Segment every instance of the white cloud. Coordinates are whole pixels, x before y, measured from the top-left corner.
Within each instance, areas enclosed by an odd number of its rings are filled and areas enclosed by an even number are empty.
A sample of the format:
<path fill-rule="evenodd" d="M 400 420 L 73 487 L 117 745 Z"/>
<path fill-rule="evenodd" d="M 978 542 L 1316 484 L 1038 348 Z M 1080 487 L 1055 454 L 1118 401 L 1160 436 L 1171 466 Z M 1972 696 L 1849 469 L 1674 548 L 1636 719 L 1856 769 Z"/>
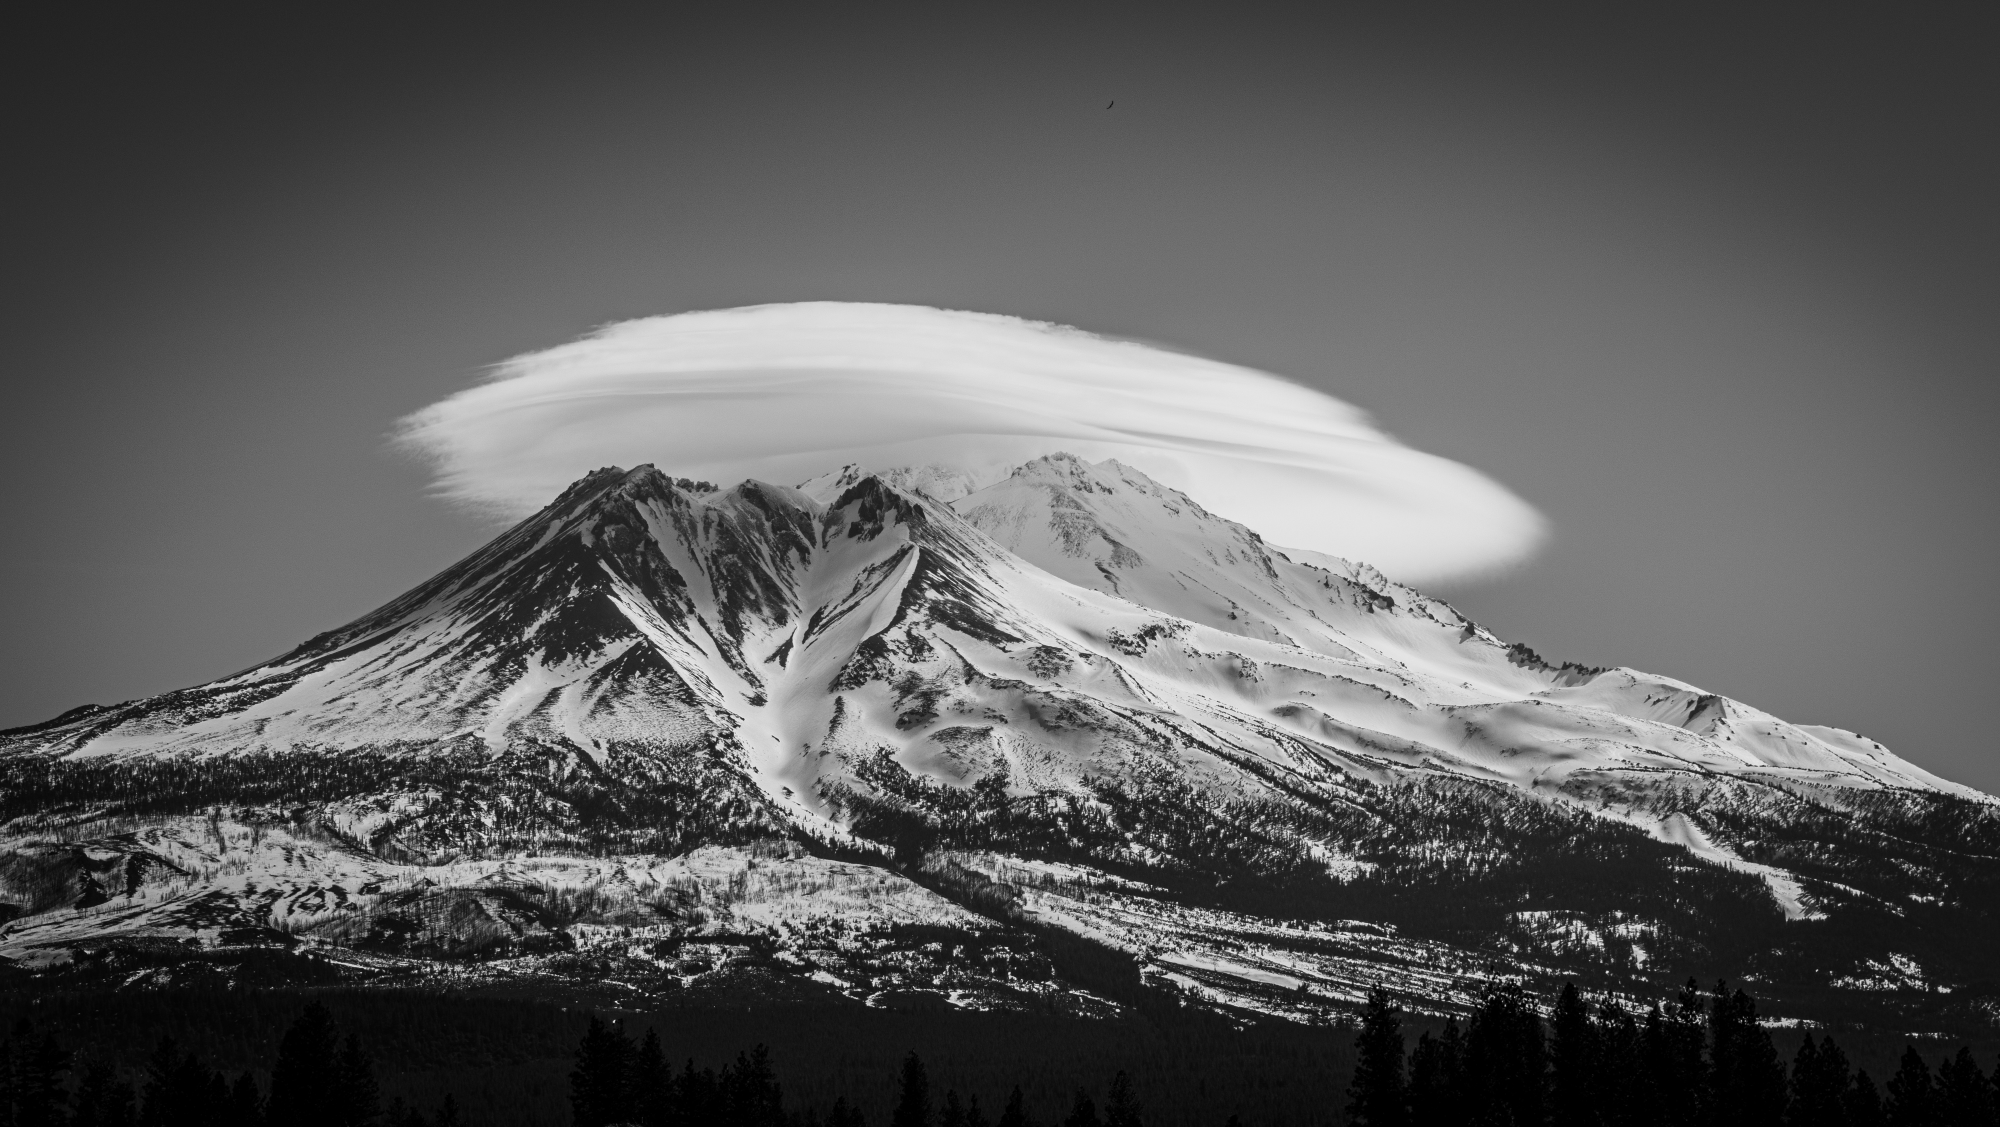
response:
<path fill-rule="evenodd" d="M 403 439 L 437 460 L 439 489 L 450 498 L 519 515 L 533 510 L 592 468 L 650 462 L 671 474 L 731 484 L 749 477 L 791 485 L 852 462 L 875 469 L 932 464 L 960 467 L 988 480 L 1031 458 L 1061 449 L 1095 461 L 1114 456 L 1277 542 L 1368 561 L 1400 579 L 1424 581 L 1478 574 L 1526 558 L 1542 536 L 1542 521 L 1529 505 L 1475 469 L 1404 446 L 1347 403 L 1267 373 L 1140 344 L 1009 317 L 910 306 L 816 302 L 699 312 L 617 323 L 578 341 L 504 362 L 484 382 L 406 418 Z"/>

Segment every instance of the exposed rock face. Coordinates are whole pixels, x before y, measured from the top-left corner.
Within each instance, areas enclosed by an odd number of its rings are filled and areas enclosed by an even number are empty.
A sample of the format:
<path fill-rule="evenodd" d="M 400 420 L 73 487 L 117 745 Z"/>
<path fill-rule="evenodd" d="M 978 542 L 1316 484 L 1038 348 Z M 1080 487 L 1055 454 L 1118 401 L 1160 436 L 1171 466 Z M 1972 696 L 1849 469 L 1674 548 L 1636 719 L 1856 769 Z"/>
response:
<path fill-rule="evenodd" d="M 1630 670 L 1555 666 L 1361 564 L 1280 548 L 1127 467 L 1054 454 L 989 485 L 924 472 L 847 472 L 795 489 L 750 482 L 725 489 L 641 469 L 599 471 L 473 556 L 372 614 L 228 679 L 0 735 L 7 836 L 0 840 L 0 954 L 34 965 L 143 940 L 351 947 L 418 963 L 493 948 L 544 960 L 580 944 L 684 943 L 739 917 L 662 890 L 667 859 L 715 849 L 798 877 L 775 901 L 876 881 L 919 910 L 882 915 L 865 895 L 841 901 L 860 930 L 925 921 L 984 935 L 1060 927 L 1133 953 L 1152 977 L 1238 1004 L 1299 1011 L 1388 980 L 1417 1002 L 1449 1006 L 1493 973 L 1577 973 L 1607 986 L 1671 974 L 1755 973 L 1809 1009 L 1854 996 L 1936 1007 L 1928 987 L 1990 976 L 1992 905 L 2000 901 L 2000 807 L 1847 732 L 1790 724 L 1683 683 Z M 767 913 L 779 962 L 860 996 L 891 989 L 782 937 L 788 908 Z M 1865 991 L 1881 967 L 1920 967 L 1923 984 Z M 1022 981 L 1005 972 L 971 993 L 1000 1005 Z"/>

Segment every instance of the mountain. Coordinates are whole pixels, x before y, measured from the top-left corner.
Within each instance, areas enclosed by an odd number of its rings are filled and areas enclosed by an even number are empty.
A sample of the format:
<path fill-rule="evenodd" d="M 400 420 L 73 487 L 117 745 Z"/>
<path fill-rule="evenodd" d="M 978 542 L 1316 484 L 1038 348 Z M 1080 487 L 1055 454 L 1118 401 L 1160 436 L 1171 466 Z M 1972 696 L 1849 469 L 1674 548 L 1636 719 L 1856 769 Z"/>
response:
<path fill-rule="evenodd" d="M 875 474 L 856 467 L 797 487 L 676 480 L 650 467 L 597 471 L 476 554 L 374 613 L 219 682 L 0 734 L 0 955 L 26 969 L 113 967 L 121 974 L 234 976 L 255 957 L 392 982 L 452 972 L 560 985 L 583 973 L 654 993 L 719 988 L 829 991 L 878 1005 L 1100 1008 L 1158 995 L 1308 1018 L 1384 984 L 1427 1010 L 1461 1007 L 1495 978 L 1578 977 L 1600 991 L 1645 995 L 1684 975 L 1750 977 L 1781 1011 L 1818 1020 L 1980 1025 L 1995 1019 L 1993 924 L 2000 891 L 2000 805 L 1846 731 L 1797 725 L 1663 676 L 1550 663 L 1364 565 L 1276 546 L 1128 467 L 1053 454 L 989 482 L 926 467 Z"/>

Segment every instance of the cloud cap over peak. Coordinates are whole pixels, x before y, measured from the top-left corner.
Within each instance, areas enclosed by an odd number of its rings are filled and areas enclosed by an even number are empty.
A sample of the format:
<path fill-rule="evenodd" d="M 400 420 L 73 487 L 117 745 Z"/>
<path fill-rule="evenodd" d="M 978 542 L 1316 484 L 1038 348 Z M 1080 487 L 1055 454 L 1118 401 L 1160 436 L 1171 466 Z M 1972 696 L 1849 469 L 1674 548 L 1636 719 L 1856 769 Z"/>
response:
<path fill-rule="evenodd" d="M 1115 457 L 1276 542 L 1367 561 L 1398 578 L 1418 582 L 1483 573 L 1526 558 L 1542 537 L 1542 520 L 1524 501 L 1472 468 L 1404 445 L 1376 428 L 1364 412 L 1340 400 L 1267 373 L 1153 346 L 1006 316 L 905 305 L 811 302 L 697 312 L 614 323 L 578 341 L 504 361 L 482 382 L 404 419 L 401 439 L 436 460 L 440 492 L 455 500 L 512 514 L 530 512 L 595 466 L 652 462 L 671 474 L 730 483 L 749 477 L 791 485 L 852 463 L 872 469 L 934 465 L 962 470 L 982 484 L 1031 459 L 1063 450 L 1094 461 Z"/>

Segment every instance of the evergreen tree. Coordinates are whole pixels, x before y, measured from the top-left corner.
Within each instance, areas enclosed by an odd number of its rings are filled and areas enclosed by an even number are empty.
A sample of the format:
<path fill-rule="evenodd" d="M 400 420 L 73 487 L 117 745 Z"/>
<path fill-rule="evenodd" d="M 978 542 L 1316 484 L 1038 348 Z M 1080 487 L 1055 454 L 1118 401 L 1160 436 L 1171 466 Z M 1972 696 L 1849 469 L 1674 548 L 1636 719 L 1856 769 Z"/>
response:
<path fill-rule="evenodd" d="M 825 1127 L 865 1127 L 865 1120 L 859 1110 L 850 1106 L 844 1096 L 837 1098 L 826 1120 Z"/>
<path fill-rule="evenodd" d="M 1641 1127 L 1653 1121 L 1652 1084 L 1646 1070 L 1640 1031 L 1631 1015 L 1606 1005 L 1595 1023 L 1597 1062 L 1592 1084 L 1599 1123 L 1606 1127 Z"/>
<path fill-rule="evenodd" d="M 1472 1121 L 1492 1127 L 1538 1127 L 1544 1122 L 1547 1057 L 1541 1022 L 1526 994 L 1518 986 L 1509 985 L 1490 990 L 1473 1016 L 1466 1035 L 1463 1089 Z"/>
<path fill-rule="evenodd" d="M 1886 1127 L 1887 1119 L 1886 1112 L 1877 1087 L 1866 1070 L 1856 1072 L 1854 1080 L 1843 1101 L 1847 1127 Z"/>
<path fill-rule="evenodd" d="M 447 1092 L 433 1121 L 435 1127 L 464 1127 L 455 1097 Z"/>
<path fill-rule="evenodd" d="M 1937 1092 L 1939 1116 L 1942 1127 L 1994 1127 L 1994 1101 L 1987 1077 L 1978 1067 L 1969 1049 L 1962 1046 L 1956 1055 L 1948 1059 L 1940 1066 L 1937 1076 Z"/>
<path fill-rule="evenodd" d="M 630 1121 L 630 1073 L 637 1052 L 620 1028 L 614 1028 L 593 1014 L 575 1055 L 575 1066 L 570 1075 L 570 1097 L 575 1127 L 600 1127 Z"/>
<path fill-rule="evenodd" d="M 631 1081 L 631 1108 L 642 1127 L 668 1127 L 675 1119 L 673 1075 L 664 1058 L 662 1046 L 656 1029 L 649 1027 L 634 1057 Z"/>
<path fill-rule="evenodd" d="M 1595 1127 L 1599 1123 L 1597 1030 L 1574 983 L 1565 983 L 1551 1014 L 1549 1049 L 1550 1073 L 1550 1122 L 1556 1127 Z"/>
<path fill-rule="evenodd" d="M 73 1100 L 70 1118 L 71 1127 L 134 1127 L 134 1094 L 130 1085 L 119 1079 L 109 1064 L 93 1059 L 83 1067 Z"/>
<path fill-rule="evenodd" d="M 1105 1111 L 1105 1127 L 1143 1127 L 1140 1105 L 1133 1091 L 1129 1076 L 1123 1071 L 1119 1071 L 1113 1079 Z"/>
<path fill-rule="evenodd" d="M 1357 1062 L 1348 1090 L 1347 1121 L 1360 1127 L 1405 1127 L 1408 1122 L 1408 1094 L 1404 1071 L 1405 1041 L 1401 1028 L 1401 1014 L 1386 991 L 1378 987 L 1371 993 L 1362 1014 L 1360 1028 L 1356 1038 Z"/>
<path fill-rule="evenodd" d="M 338 1127 L 338 1049 L 337 1031 L 331 1013 L 319 1002 L 311 1003 L 283 1035 L 273 1070 L 266 1114 L 270 1123 L 287 1127 Z"/>
<path fill-rule="evenodd" d="M 1095 1103 L 1080 1086 L 1075 1092 L 1071 1111 L 1064 1121 L 1063 1127 L 1102 1127 Z"/>
<path fill-rule="evenodd" d="M 1897 1072 L 1888 1082 L 1885 1112 L 1890 1127 L 1939 1127 L 1937 1094 L 1931 1071 L 1913 1046 L 1907 1045 Z"/>
<path fill-rule="evenodd" d="M 1017 1085 L 1012 1090 L 995 1127 L 1029 1127 L 1029 1121 L 1024 1108 L 1023 1090 Z"/>
<path fill-rule="evenodd" d="M 13 1127 L 58 1127 L 66 1121 L 67 1094 L 62 1087 L 62 1076 L 69 1068 L 70 1055 L 59 1047 L 51 1036 L 36 1037 L 29 1022 L 24 1019 L 16 1025 L 12 1038 L 10 1095 Z"/>
<path fill-rule="evenodd" d="M 940 1127 L 965 1127 L 965 1111 L 955 1088 L 947 1091 L 941 1107 Z"/>
<path fill-rule="evenodd" d="M 1709 1011 L 1710 1086 L 1710 1122 L 1718 1127 L 1765 1127 L 1782 1122 L 1787 1098 L 1785 1071 L 1769 1036 L 1758 1023 L 1755 1002 L 1742 990 L 1729 991 L 1725 983 L 1717 982 Z"/>
<path fill-rule="evenodd" d="M 221 1127 L 261 1127 L 264 1121 L 264 1111 L 263 1102 L 257 1085 L 250 1073 L 244 1071 L 230 1088 L 223 1104 L 223 1112 L 218 1122 Z"/>
<path fill-rule="evenodd" d="M 965 1127 L 991 1127 L 982 1109 L 977 1094 L 969 1096 L 969 1105 L 966 1113 Z"/>
<path fill-rule="evenodd" d="M 907 1057 L 902 1067 L 899 1100 L 892 1117 L 891 1127 L 931 1127 L 931 1108 L 927 1073 L 919 1056 L 913 1050 Z"/>
<path fill-rule="evenodd" d="M 1844 1127 L 1847 1118 L 1846 1101 L 1850 1080 L 1846 1058 L 1830 1037 L 1817 1045 L 1809 1032 L 1802 1041 L 1791 1071 L 1790 1098 L 1786 1122 L 1793 1127 Z"/>
<path fill-rule="evenodd" d="M 398 1096 L 392 1100 L 384 1116 L 385 1127 L 430 1127 L 420 1111 L 408 1105 Z"/>
<path fill-rule="evenodd" d="M 724 1082 L 728 1121 L 735 1127 L 785 1127 L 781 1092 L 771 1064 L 767 1047 L 760 1044 L 747 1053 L 740 1053 L 735 1066 L 728 1071 Z"/>
<path fill-rule="evenodd" d="M 686 1127 L 699 1127 L 720 1121 L 725 1111 L 719 1083 L 711 1070 L 696 1071 L 691 1058 L 686 1064 L 676 1087 L 674 1102 L 677 1119 L 673 1121 Z"/>
<path fill-rule="evenodd" d="M 1464 1099 L 1462 1075 L 1463 1039 L 1457 1020 L 1452 1019 L 1439 1037 L 1434 1038 L 1427 1032 L 1421 1035 L 1410 1059 L 1409 1103 L 1412 1127 L 1455 1127 L 1468 1121 L 1469 1111 Z"/>
<path fill-rule="evenodd" d="M 350 1034 L 346 1039 L 334 1067 L 333 1116 L 336 1127 L 367 1127 L 379 1120 L 380 1110 L 379 1087 L 375 1078 L 372 1059 L 354 1035 Z"/>
<path fill-rule="evenodd" d="M 1641 1036 L 1650 1113 L 1642 1121 L 1654 1127 L 1696 1127 L 1701 1124 L 1707 1084 L 1700 993 L 1692 978 L 1665 1007 L 1655 1005 L 1649 1012 Z"/>

